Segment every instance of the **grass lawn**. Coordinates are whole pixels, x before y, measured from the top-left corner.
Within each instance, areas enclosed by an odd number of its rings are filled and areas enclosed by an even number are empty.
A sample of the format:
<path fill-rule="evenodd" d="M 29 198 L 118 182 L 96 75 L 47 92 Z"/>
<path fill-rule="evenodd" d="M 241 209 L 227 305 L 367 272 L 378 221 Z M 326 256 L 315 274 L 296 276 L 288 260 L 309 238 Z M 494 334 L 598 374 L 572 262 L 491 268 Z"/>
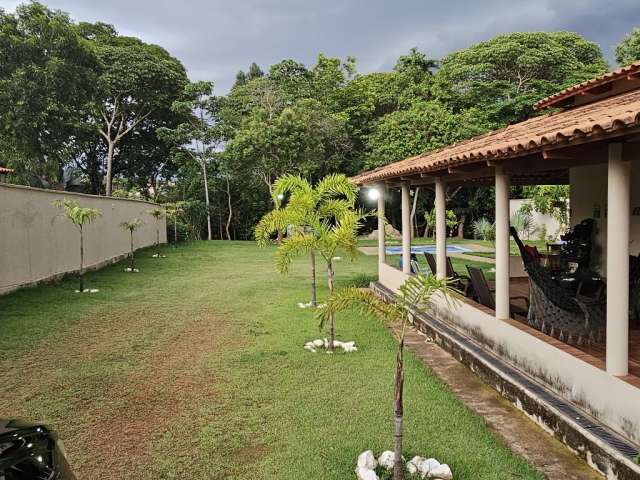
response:
<path fill-rule="evenodd" d="M 361 351 L 354 354 L 312 354 L 302 349 L 303 342 L 319 336 L 313 312 L 299 309 L 295 303 L 308 300 L 307 261 L 303 258 L 286 279 L 274 271 L 273 248 L 261 250 L 249 242 L 198 242 L 162 250 L 167 259 L 152 259 L 150 250 L 139 252 L 139 274 L 126 274 L 121 263 L 89 275 L 88 286 L 100 289 L 99 294 L 74 294 L 75 279 L 0 296 L 0 385 L 0 417 L 19 417 L 46 422 L 59 431 L 79 478 L 158 479 L 184 478 L 309 480 L 354 478 L 354 458 L 367 447 L 377 452 L 392 447 L 392 399 L 395 344 L 388 332 L 374 321 L 352 313 L 336 319 L 339 339 L 356 341 Z M 480 419 L 455 400 L 449 390 L 413 357 L 407 355 L 405 456 L 431 455 L 451 465 L 456 479 L 539 479 L 543 477 L 490 434 Z M 338 285 L 345 285 L 362 273 L 375 274 L 376 258 L 361 256 L 359 263 L 337 262 Z"/>

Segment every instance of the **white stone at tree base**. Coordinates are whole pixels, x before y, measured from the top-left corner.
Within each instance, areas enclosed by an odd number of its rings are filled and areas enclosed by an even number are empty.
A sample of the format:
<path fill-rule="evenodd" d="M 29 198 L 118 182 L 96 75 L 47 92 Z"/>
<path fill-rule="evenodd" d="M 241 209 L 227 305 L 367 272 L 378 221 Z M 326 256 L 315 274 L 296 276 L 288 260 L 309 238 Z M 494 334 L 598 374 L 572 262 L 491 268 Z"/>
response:
<path fill-rule="evenodd" d="M 441 464 L 436 467 L 430 471 L 427 478 L 432 478 L 440 480 L 452 480 L 453 476 L 452 472 L 450 468 L 447 464 Z"/>
<path fill-rule="evenodd" d="M 315 352 L 316 349 L 321 348 L 326 349 L 328 354 L 330 352 L 329 348 L 329 342 L 327 338 L 323 339 L 316 339 L 305 343 L 304 348 L 307 350 Z M 340 348 L 346 353 L 352 353 L 359 351 L 355 345 L 355 341 L 343 342 L 336 340 L 334 342 L 334 348 Z"/>
<path fill-rule="evenodd" d="M 357 467 L 356 470 L 356 475 L 358 480 L 379 480 L 379 478 L 377 474 L 376 474 L 374 470 L 365 468 L 363 467 Z"/>
<path fill-rule="evenodd" d="M 436 460 L 432 458 L 427 459 L 423 459 L 421 463 L 419 464 L 418 469 L 422 477 L 423 478 L 427 477 L 434 469 L 440 466 L 440 463 Z"/>
<path fill-rule="evenodd" d="M 368 450 L 363 452 L 358 456 L 357 463 L 357 467 L 365 468 L 370 470 L 374 470 L 377 466 L 377 462 L 372 451 Z"/>
<path fill-rule="evenodd" d="M 97 289 L 85 289 L 81 292 L 80 290 L 75 290 L 75 293 L 97 293 L 100 291 Z"/>
<path fill-rule="evenodd" d="M 395 453 L 391 451 L 387 450 L 380 455 L 378 459 L 378 464 L 382 467 L 389 471 L 393 469 L 395 462 Z"/>

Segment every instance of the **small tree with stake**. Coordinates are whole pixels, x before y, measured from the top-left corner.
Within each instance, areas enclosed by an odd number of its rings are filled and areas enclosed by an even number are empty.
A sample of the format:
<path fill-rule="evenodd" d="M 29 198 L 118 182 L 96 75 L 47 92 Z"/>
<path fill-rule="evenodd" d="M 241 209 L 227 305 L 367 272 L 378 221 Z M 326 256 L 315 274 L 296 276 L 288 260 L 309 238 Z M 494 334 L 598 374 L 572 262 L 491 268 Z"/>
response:
<path fill-rule="evenodd" d="M 155 245 L 156 249 L 156 255 L 155 253 L 156 258 L 161 258 L 160 253 L 160 219 L 166 216 L 165 210 L 159 208 L 156 208 L 148 211 L 148 213 L 155 219 L 156 229 L 156 241 Z"/>
<path fill-rule="evenodd" d="M 347 309 L 356 308 L 366 314 L 375 316 L 391 328 L 398 343 L 395 374 L 394 393 L 395 437 L 394 451 L 395 455 L 393 479 L 400 480 L 404 479 L 404 467 L 402 461 L 403 421 L 404 412 L 403 407 L 404 367 L 403 356 L 405 335 L 408 327 L 413 325 L 413 315 L 429 311 L 433 296 L 438 294 L 448 302 L 453 301 L 445 279 L 440 279 L 430 275 L 418 274 L 407 279 L 400 288 L 398 294 L 393 302 L 387 303 L 375 295 L 372 291 L 355 287 L 351 287 L 338 291 L 331 295 L 327 302 L 326 307 L 318 312 L 321 322 L 329 321 L 338 313 Z"/>
<path fill-rule="evenodd" d="M 59 208 L 63 208 L 65 217 L 75 225 L 79 231 L 80 235 L 80 258 L 79 281 L 79 291 L 84 292 L 84 225 L 92 222 L 98 218 L 102 214 L 101 210 L 94 208 L 87 208 L 81 207 L 76 201 L 64 199 L 66 200 L 59 200 L 54 202 L 54 205 Z"/>
<path fill-rule="evenodd" d="M 130 231 L 130 271 L 133 272 L 135 271 L 134 248 L 134 232 L 140 228 L 144 223 L 141 219 L 135 218 L 129 221 L 123 222 L 119 225 L 124 229 Z"/>

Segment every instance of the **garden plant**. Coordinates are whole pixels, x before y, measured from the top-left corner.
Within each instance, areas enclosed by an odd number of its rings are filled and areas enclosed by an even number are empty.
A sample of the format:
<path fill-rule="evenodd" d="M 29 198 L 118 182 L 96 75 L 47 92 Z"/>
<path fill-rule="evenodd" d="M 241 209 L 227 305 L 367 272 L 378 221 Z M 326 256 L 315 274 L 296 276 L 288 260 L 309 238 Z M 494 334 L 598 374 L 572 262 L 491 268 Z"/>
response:
<path fill-rule="evenodd" d="M 452 305 L 455 300 L 452 292 L 447 286 L 447 280 L 438 278 L 432 275 L 417 274 L 408 278 L 401 286 L 398 294 L 393 302 L 388 303 L 377 296 L 370 290 L 354 287 L 349 287 L 333 293 L 327 301 L 326 307 L 318 312 L 318 316 L 322 322 L 332 321 L 336 314 L 345 310 L 355 308 L 366 314 L 374 316 L 390 327 L 398 343 L 396 358 L 394 389 L 394 416 L 395 420 L 393 480 L 400 480 L 404 479 L 404 468 L 402 460 L 404 414 L 403 401 L 404 379 L 404 344 L 406 331 L 413 323 L 414 315 L 427 312 L 430 308 L 433 296 L 439 295 Z"/>
<path fill-rule="evenodd" d="M 119 225 L 124 229 L 130 231 L 130 268 L 126 271 L 132 272 L 132 273 L 136 271 L 135 267 L 134 248 L 134 232 L 140 228 L 144 223 L 141 219 L 135 218 L 131 220 L 123 222 Z"/>
<path fill-rule="evenodd" d="M 306 180 L 296 175 L 284 175 L 277 180 L 274 186 L 276 208 L 263 217 L 255 228 L 255 237 L 259 245 L 266 245 L 272 235 L 288 231 L 285 239 L 280 243 L 276 256 L 277 268 L 283 274 L 287 273 L 295 257 L 302 255 L 309 255 L 311 260 L 311 305 L 316 306 L 317 301 L 315 271 L 316 255 L 320 255 L 326 264 L 329 293 L 334 292 L 334 257 L 339 249 L 344 249 L 352 260 L 356 258 L 358 251 L 357 235 L 362 219 L 367 215 L 355 209 L 356 186 L 345 176 L 340 174 L 333 174 L 325 177 L 314 187 Z M 334 319 L 328 318 L 329 336 L 329 350 L 333 352 L 335 336 Z M 287 194 L 288 200 L 285 206 L 281 205 Z"/>
<path fill-rule="evenodd" d="M 54 205 L 60 208 L 64 209 L 64 216 L 75 225 L 79 232 L 80 236 L 80 257 L 79 280 L 79 292 L 84 292 L 84 225 L 91 223 L 101 215 L 101 210 L 94 208 L 81 207 L 76 201 L 64 199 L 54 202 Z"/>
<path fill-rule="evenodd" d="M 167 214 L 164 209 L 159 208 L 156 208 L 148 211 L 148 213 L 155 219 L 156 231 L 156 241 L 155 246 L 156 252 L 154 256 L 156 258 L 161 258 L 160 249 L 160 219 L 166 216 Z"/>

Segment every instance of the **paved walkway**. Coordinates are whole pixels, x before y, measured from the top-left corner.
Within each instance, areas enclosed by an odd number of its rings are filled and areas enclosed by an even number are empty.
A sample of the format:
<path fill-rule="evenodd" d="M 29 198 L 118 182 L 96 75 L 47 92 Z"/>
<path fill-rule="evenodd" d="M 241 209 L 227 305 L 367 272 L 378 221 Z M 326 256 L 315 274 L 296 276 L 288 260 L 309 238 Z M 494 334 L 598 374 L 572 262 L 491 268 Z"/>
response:
<path fill-rule="evenodd" d="M 410 350 L 447 385 L 457 398 L 471 410 L 483 418 L 488 428 L 514 452 L 524 457 L 550 480 L 599 480 L 603 478 L 556 440 L 529 419 L 495 391 L 485 384 L 474 374 L 445 351 L 431 341 L 423 334 L 412 329 L 407 334 L 405 345 Z"/>

